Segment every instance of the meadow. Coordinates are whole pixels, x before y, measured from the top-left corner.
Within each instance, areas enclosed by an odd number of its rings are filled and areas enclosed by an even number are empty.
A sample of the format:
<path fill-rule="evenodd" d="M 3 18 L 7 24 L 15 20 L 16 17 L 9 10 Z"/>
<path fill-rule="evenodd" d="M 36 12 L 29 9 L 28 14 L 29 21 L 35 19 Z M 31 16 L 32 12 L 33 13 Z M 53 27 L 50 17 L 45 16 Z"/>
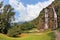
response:
<path fill-rule="evenodd" d="M 24 33 L 18 36 L 22 36 L 20 37 L 15 37 L 17 38 L 9 37 L 8 36 L 4 34 L 0 34 L 0 40 L 54 40 L 54 33 L 52 32 L 45 32 L 41 33 Z"/>

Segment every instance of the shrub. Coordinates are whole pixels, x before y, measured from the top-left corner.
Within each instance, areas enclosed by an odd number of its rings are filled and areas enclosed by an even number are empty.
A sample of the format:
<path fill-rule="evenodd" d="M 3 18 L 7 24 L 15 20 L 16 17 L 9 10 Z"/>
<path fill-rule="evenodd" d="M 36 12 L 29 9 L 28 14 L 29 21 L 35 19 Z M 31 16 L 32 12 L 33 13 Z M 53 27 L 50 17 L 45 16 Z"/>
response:
<path fill-rule="evenodd" d="M 21 30 L 20 27 L 16 26 L 13 27 L 8 30 L 8 31 L 7 35 L 11 37 L 15 37 L 19 34 L 21 34 Z"/>

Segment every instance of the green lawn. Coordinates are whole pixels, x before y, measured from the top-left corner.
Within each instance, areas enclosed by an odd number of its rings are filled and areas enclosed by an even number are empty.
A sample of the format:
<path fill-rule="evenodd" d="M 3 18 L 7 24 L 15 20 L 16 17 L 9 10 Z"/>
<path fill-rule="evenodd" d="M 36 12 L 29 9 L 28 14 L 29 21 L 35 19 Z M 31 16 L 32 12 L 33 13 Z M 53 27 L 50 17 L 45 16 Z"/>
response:
<path fill-rule="evenodd" d="M 0 40 L 54 40 L 54 34 L 51 32 L 47 32 L 49 33 L 30 33 L 26 35 L 28 36 L 16 38 L 9 37 L 3 34 L 0 34 Z"/>

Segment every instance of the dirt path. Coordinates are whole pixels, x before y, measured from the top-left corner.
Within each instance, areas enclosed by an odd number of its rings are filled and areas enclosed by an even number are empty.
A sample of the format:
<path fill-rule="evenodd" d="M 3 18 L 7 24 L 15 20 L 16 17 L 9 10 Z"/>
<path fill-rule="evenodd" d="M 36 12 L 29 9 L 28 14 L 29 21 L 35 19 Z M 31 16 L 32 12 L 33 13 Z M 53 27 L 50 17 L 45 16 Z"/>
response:
<path fill-rule="evenodd" d="M 59 40 L 60 40 L 60 32 L 56 30 L 53 32 L 55 32 L 55 36 L 56 38 L 54 39 Z"/>

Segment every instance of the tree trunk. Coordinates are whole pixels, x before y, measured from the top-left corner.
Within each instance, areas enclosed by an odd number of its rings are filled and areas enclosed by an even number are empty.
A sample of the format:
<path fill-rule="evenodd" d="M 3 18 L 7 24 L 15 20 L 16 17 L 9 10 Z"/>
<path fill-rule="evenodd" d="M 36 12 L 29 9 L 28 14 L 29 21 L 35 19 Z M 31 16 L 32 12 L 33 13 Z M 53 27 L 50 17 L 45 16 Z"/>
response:
<path fill-rule="evenodd" d="M 48 9 L 43 10 L 45 11 L 45 25 L 44 29 L 48 29 Z"/>

